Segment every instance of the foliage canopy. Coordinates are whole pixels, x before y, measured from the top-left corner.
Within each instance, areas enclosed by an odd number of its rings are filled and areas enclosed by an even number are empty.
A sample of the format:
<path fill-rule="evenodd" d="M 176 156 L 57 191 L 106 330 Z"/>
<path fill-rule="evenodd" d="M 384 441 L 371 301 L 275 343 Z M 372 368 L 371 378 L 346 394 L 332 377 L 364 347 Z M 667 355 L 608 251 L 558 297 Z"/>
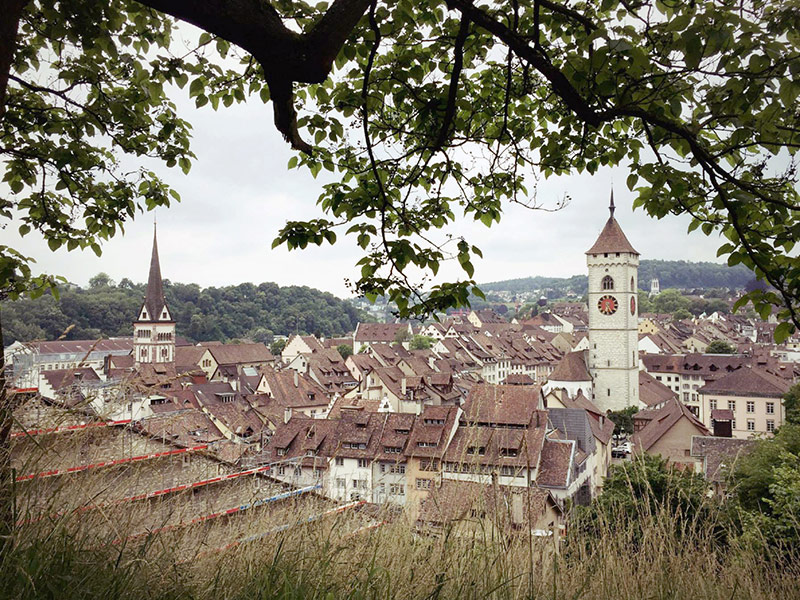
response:
<path fill-rule="evenodd" d="M 338 230 L 354 237 L 364 252 L 354 290 L 369 297 L 386 294 L 406 316 L 464 303 L 476 292 L 472 259 L 481 251 L 464 238 L 440 233 L 461 216 L 492 226 L 510 201 L 537 208 L 536 175 L 555 176 L 616 165 L 629 165 L 628 188 L 636 193 L 635 205 L 654 217 L 689 213 L 692 229 L 725 237 L 718 251 L 732 265 L 743 263 L 773 287 L 751 291 L 747 297 L 762 316 L 780 306 L 779 340 L 800 323 L 800 260 L 791 252 L 800 234 L 794 156 L 798 146 L 797 99 L 800 94 L 800 15 L 793 0 L 666 2 L 659 0 L 561 3 L 555 0 L 501 2 L 337 0 L 312 4 L 302 0 L 182 1 L 1 0 L 20 35 L 15 53 L 7 30 L 0 30 L 0 104 L 5 110 L 0 129 L 6 181 L 13 193 L 0 206 L 3 219 L 20 214 L 22 233 L 37 229 L 53 248 L 98 247 L 139 209 L 168 204 L 175 195 L 147 168 L 125 173 L 118 156 L 152 157 L 185 170 L 190 169 L 189 125 L 176 114 L 165 88 L 185 85 L 198 105 L 225 106 L 254 95 L 272 103 L 276 126 L 298 152 L 288 166 L 337 173 L 318 200 L 325 217 L 287 223 L 274 242 L 294 249 L 336 240 Z M 12 295 L 28 287 L 25 258 L 3 246 L 0 285 Z M 198 47 L 179 51 L 171 41 L 175 22 L 164 13 L 203 28 Z M 443 260 L 457 260 L 466 276 L 459 281 L 432 283 Z"/>

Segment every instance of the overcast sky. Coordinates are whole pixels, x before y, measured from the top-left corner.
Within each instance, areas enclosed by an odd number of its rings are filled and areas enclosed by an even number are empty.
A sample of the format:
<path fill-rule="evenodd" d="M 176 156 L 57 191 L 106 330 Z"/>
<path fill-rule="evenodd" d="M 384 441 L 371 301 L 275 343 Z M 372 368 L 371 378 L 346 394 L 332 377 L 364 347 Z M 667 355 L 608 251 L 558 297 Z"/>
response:
<path fill-rule="evenodd" d="M 359 247 L 342 235 L 336 245 L 290 252 L 269 248 L 277 232 L 287 219 L 307 219 L 322 216 L 315 204 L 322 183 L 304 172 L 285 168 L 292 152 L 273 127 L 271 107 L 257 100 L 214 112 L 207 106 L 198 110 L 186 100 L 180 100 L 182 115 L 194 125 L 193 150 L 198 156 L 188 177 L 177 169 L 155 168 L 181 195 L 182 202 L 156 212 L 162 273 L 170 280 L 207 286 L 269 281 L 284 285 L 307 285 L 345 297 L 351 295 L 343 280 L 358 277 Z M 538 201 L 550 205 L 566 193 L 573 199 L 570 205 L 558 212 L 531 211 L 512 205 L 507 207 L 502 222 L 489 229 L 473 222 L 460 222 L 448 232 L 464 236 L 483 250 L 484 258 L 475 260 L 475 280 L 485 282 L 536 275 L 569 276 L 585 272 L 585 252 L 592 244 L 608 217 L 609 192 L 614 184 L 618 222 L 643 258 L 715 261 L 719 239 L 697 232 L 687 235 L 688 218 L 668 217 L 656 222 L 641 211 L 631 212 L 632 194 L 627 190 L 625 169 L 605 169 L 593 176 L 571 176 L 539 182 Z M 12 226 L 1 232 L 3 242 L 37 259 L 36 271 L 63 275 L 69 280 L 84 287 L 92 276 L 102 271 L 118 281 L 125 276 L 139 283 L 147 280 L 154 214 L 146 212 L 127 225 L 125 233 L 104 244 L 100 259 L 92 251 L 52 252 L 34 233 L 21 240 Z M 447 265 L 439 272 L 442 278 L 462 276 L 456 265 Z"/>

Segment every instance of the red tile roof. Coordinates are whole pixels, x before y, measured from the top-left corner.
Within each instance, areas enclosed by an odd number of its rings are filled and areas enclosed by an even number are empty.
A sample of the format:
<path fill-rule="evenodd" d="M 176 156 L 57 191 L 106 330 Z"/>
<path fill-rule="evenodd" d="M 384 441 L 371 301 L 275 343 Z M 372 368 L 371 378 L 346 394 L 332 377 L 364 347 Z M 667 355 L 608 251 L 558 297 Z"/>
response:
<path fill-rule="evenodd" d="M 757 368 L 752 368 L 745 366 L 725 375 L 714 381 L 708 383 L 699 389 L 699 393 L 722 395 L 780 398 L 789 390 L 791 384 L 783 379 Z"/>
<path fill-rule="evenodd" d="M 632 247 L 615 218 L 612 216 L 608 220 L 593 246 L 585 254 L 598 254 L 622 252 L 623 253 L 640 254 Z"/>
<path fill-rule="evenodd" d="M 586 361 L 586 353 L 589 351 L 583 350 L 584 351 L 570 352 L 565 355 L 548 378 L 549 381 L 591 381 L 592 379 L 587 368 Z"/>

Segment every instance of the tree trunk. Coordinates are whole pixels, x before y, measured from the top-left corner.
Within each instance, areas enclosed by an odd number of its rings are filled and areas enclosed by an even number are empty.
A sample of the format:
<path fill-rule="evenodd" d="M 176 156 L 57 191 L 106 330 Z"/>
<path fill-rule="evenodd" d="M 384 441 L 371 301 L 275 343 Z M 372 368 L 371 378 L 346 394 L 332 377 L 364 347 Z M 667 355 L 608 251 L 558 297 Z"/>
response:
<path fill-rule="evenodd" d="M 13 419 L 12 395 L 7 388 L 6 371 L 2 324 L 2 309 L 0 309 L 0 552 L 4 552 L 11 540 L 11 535 L 14 527 L 13 492 L 13 479 L 11 466 L 10 445 L 10 435 Z"/>
<path fill-rule="evenodd" d="M 0 0 L 0 36 L 0 120 L 5 112 L 5 102 L 7 85 L 15 49 L 19 22 L 24 7 L 28 0 Z"/>

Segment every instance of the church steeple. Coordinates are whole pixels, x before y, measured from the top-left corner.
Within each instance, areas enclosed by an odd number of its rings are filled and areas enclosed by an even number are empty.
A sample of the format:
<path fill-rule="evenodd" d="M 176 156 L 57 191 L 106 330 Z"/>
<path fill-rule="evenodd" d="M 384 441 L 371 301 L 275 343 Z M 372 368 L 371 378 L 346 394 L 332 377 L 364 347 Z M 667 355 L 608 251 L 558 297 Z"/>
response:
<path fill-rule="evenodd" d="M 149 320 L 156 321 L 161 320 L 165 313 L 167 318 L 169 318 L 169 314 L 164 296 L 157 242 L 157 235 L 156 226 L 154 222 L 154 233 L 150 266 L 149 275 L 144 304 L 148 314 Z"/>
<path fill-rule="evenodd" d="M 156 227 L 154 222 L 154 233 L 148 281 L 146 292 L 139 314 L 134 324 L 134 355 L 136 364 L 149 363 L 165 363 L 174 361 L 175 353 L 175 322 L 172 318 L 164 296 L 157 242 L 157 236 Z"/>

